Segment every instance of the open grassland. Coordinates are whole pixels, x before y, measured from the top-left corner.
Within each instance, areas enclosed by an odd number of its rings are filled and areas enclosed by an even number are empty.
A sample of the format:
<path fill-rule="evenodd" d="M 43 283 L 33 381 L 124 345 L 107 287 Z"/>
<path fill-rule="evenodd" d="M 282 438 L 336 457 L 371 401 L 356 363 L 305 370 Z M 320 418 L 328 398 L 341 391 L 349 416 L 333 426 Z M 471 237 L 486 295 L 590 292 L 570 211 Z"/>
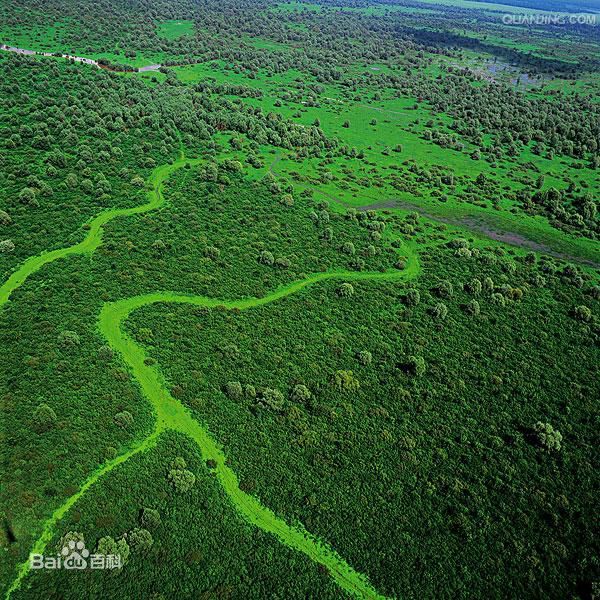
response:
<path fill-rule="evenodd" d="M 487 162 L 473 160 L 468 154 L 474 149 L 467 144 L 463 151 L 445 149 L 424 139 L 425 124 L 431 120 L 435 130 L 449 133 L 452 120 L 442 115 L 436 117 L 426 103 L 418 103 L 416 98 L 373 98 L 371 94 L 349 94 L 336 86 L 320 85 L 318 95 L 306 91 L 295 101 L 288 98 L 290 87 L 303 87 L 305 81 L 301 73 L 293 71 L 272 76 L 260 72 L 251 78 L 214 61 L 206 64 L 174 68 L 178 78 L 187 83 L 194 83 L 206 80 L 251 87 L 264 92 L 262 99 L 244 99 L 266 111 L 278 112 L 308 127 L 318 120 L 322 130 L 365 153 L 364 167 L 353 169 L 353 178 L 346 177 L 347 161 L 333 161 L 325 168 L 332 180 L 323 180 L 323 170 L 316 161 L 278 160 L 277 170 L 286 174 L 298 173 L 294 183 L 317 182 L 321 190 L 356 207 L 386 203 L 393 199 L 408 202 L 412 209 L 419 204 L 432 216 L 453 217 L 456 225 L 479 220 L 487 221 L 490 231 L 511 231 L 560 252 L 598 262 L 599 257 L 595 244 L 583 239 L 567 239 L 556 232 L 541 218 L 530 218 L 509 212 L 516 207 L 510 200 L 501 201 L 499 207 L 504 211 L 488 214 L 485 206 L 466 205 L 460 202 L 460 183 L 455 198 L 442 203 L 423 190 L 415 204 L 414 193 L 400 193 L 384 181 L 375 188 L 365 182 L 374 168 L 392 173 L 399 163 L 407 160 L 456 173 L 469 173 L 469 181 L 481 174 L 495 180 L 506 190 L 519 190 L 524 186 L 520 181 L 531 180 L 543 175 L 546 187 L 567 188 L 562 174 L 577 162 L 562 157 L 548 158 L 537 155 L 528 148 L 516 159 L 492 166 Z M 598 173 L 590 169 L 568 170 L 586 189 L 598 187 Z M 383 66 L 355 67 L 356 72 L 369 72 L 376 78 Z M 264 160 L 268 163 L 274 159 L 267 148 Z M 400 143 L 402 147 L 402 153 L 390 151 Z"/>
<path fill-rule="evenodd" d="M 189 36 L 194 34 L 194 22 L 187 20 L 168 20 L 158 24 L 157 31 L 159 36 L 169 40 L 177 39 L 183 36 Z"/>

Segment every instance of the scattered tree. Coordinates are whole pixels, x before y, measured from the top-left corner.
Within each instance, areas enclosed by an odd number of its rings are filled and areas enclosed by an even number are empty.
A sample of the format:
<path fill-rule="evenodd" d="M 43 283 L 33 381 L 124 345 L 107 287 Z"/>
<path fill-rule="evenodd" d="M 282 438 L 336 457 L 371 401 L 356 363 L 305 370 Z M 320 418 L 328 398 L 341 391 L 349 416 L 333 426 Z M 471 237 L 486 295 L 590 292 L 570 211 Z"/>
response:
<path fill-rule="evenodd" d="M 557 430 L 555 430 L 551 424 L 538 421 L 534 426 L 534 433 L 537 441 L 542 448 L 549 452 L 560 451 L 563 438 L 561 433 Z"/>

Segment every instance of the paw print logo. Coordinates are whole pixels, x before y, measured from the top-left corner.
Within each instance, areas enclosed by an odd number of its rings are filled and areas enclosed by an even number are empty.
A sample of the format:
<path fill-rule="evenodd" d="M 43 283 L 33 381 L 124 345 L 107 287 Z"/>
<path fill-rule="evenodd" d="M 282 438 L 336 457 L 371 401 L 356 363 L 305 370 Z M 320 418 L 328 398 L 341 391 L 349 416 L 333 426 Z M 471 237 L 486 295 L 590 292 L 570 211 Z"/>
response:
<path fill-rule="evenodd" d="M 86 549 L 83 541 L 77 541 L 71 540 L 63 547 L 61 552 L 63 559 L 63 564 L 65 569 L 85 569 L 87 566 L 87 559 L 89 556 L 89 551 Z"/>

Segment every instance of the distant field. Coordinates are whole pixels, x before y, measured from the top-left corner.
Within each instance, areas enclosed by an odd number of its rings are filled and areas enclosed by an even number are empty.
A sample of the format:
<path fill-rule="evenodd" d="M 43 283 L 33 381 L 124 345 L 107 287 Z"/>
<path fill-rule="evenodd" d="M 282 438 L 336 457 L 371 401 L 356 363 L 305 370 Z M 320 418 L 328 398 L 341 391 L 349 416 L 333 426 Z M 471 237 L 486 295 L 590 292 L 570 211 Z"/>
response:
<path fill-rule="evenodd" d="M 402 99 L 386 98 L 374 102 L 366 93 L 362 101 L 349 100 L 335 85 L 325 85 L 317 106 L 308 106 L 292 101 L 281 101 L 281 91 L 307 79 L 297 70 L 269 77 L 260 71 L 253 79 L 227 68 L 225 64 L 214 62 L 173 69 L 180 80 L 191 83 L 203 80 L 213 79 L 218 82 L 253 87 L 264 91 L 265 95 L 262 99 L 245 99 L 267 111 L 277 112 L 308 127 L 318 118 L 324 131 L 363 151 L 369 163 L 385 171 L 392 170 L 397 163 L 411 158 L 421 165 L 440 166 L 475 177 L 480 173 L 499 181 L 509 189 L 520 189 L 521 185 L 514 180 L 515 164 L 501 164 L 493 168 L 485 161 L 474 161 L 469 156 L 469 147 L 463 152 L 444 149 L 423 139 L 424 123 L 434 118 L 436 130 L 449 132 L 450 119 L 433 115 L 427 106 L 409 98 Z M 592 245 L 583 240 L 563 244 L 554 230 L 538 219 L 516 218 L 507 212 L 494 214 L 495 221 L 505 227 L 539 239 L 543 239 L 552 246 L 563 247 L 573 254 L 591 255 Z M 376 201 L 380 198 L 404 197 L 393 189 L 385 186 L 377 190 L 363 188 L 355 181 L 347 181 L 344 172 L 344 164 L 337 161 L 329 166 L 337 181 L 346 181 L 341 188 L 335 183 L 328 185 L 321 182 L 321 188 L 328 193 L 345 199 L 349 204 L 358 206 Z M 526 150 L 517 161 L 520 176 L 534 179 L 541 173 L 545 174 L 547 186 L 566 187 L 560 176 L 565 164 L 564 159 L 549 160 Z M 423 197 L 420 202 L 425 202 L 441 215 L 457 215 L 478 212 L 477 207 L 459 205 L 453 200 L 443 204 L 433 198 Z M 278 163 L 277 170 L 289 173 L 298 170 L 307 177 L 318 177 L 314 163 L 305 160 L 302 164 L 284 159 Z M 573 175 L 593 188 L 598 177 L 589 169 L 580 169 Z M 399 141 L 403 148 L 401 155 L 391 151 Z M 380 64 L 373 73 L 385 72 L 389 67 Z M 358 65 L 352 69 L 357 73 L 364 72 L 366 68 Z M 508 210 L 512 205 L 507 201 L 501 204 Z M 367 168 L 358 173 L 367 178 Z M 538 171 L 532 171 L 528 165 L 534 165 Z M 272 161 L 267 152 L 266 161 Z M 347 120 L 349 127 L 343 126 Z"/>
<path fill-rule="evenodd" d="M 392 13 L 434 14 L 437 10 L 428 8 L 411 7 L 389 4 L 368 6 L 364 7 L 344 6 L 324 6 L 312 3 L 296 2 L 284 2 L 276 5 L 272 10 L 278 12 L 287 12 L 292 13 L 306 11 L 314 12 L 333 11 L 353 12 L 362 13 L 368 15 L 379 16 Z"/>
<path fill-rule="evenodd" d="M 424 4 L 438 4 L 457 7 L 483 10 L 502 11 L 506 12 L 509 11 L 513 14 L 557 14 L 558 11 L 553 11 L 541 9 L 526 8 L 522 6 L 514 5 L 507 3 L 477 2 L 470 0 L 415 0 L 416 2 Z M 571 14 L 566 12 L 559 12 L 558 14 Z"/>
<path fill-rule="evenodd" d="M 286 2 L 278 4 L 273 10 L 283 12 L 299 12 L 304 10 L 317 12 L 321 12 L 323 9 L 322 5 L 317 4 L 298 2 Z"/>
<path fill-rule="evenodd" d="M 296 80 L 307 81 L 300 71 L 290 71 L 270 77 L 260 72 L 253 79 L 227 68 L 225 64 L 213 61 L 209 63 L 173 68 L 180 80 L 190 83 L 213 77 L 216 81 L 258 88 L 266 92 L 263 100 L 250 100 L 266 109 L 280 112 L 306 125 L 311 125 L 318 117 L 324 129 L 350 144 L 364 149 L 370 158 L 383 166 L 391 165 L 400 158 L 405 159 L 403 155 L 382 156 L 381 151 L 400 142 L 404 145 L 405 155 L 420 161 L 450 166 L 456 170 L 476 173 L 490 171 L 489 164 L 482 162 L 474 162 L 465 154 L 453 151 L 449 152 L 423 140 L 419 134 L 423 132 L 422 124 L 434 116 L 421 104 L 415 111 L 416 99 L 401 99 L 385 98 L 379 101 L 372 101 L 367 94 L 362 102 L 351 101 L 343 96 L 337 86 L 327 85 L 318 97 L 322 104 L 315 107 L 307 106 L 294 102 L 283 102 L 281 106 L 277 106 L 281 91 Z M 560 165 L 529 153 L 522 157 L 523 162 L 532 162 L 544 171 L 560 170 Z M 370 66 L 374 74 L 388 70 L 386 65 Z M 450 124 L 451 119 L 438 117 L 437 124 L 443 128 Z M 500 166 L 496 171 L 497 175 L 506 174 L 508 180 L 509 167 Z M 581 176 L 592 179 L 592 173 L 582 169 Z M 368 70 L 357 64 L 353 70 L 358 73 Z M 344 121 L 349 121 L 350 127 L 343 127 Z M 373 118 L 378 122 L 371 125 Z M 562 186 L 557 180 L 555 185 Z"/>

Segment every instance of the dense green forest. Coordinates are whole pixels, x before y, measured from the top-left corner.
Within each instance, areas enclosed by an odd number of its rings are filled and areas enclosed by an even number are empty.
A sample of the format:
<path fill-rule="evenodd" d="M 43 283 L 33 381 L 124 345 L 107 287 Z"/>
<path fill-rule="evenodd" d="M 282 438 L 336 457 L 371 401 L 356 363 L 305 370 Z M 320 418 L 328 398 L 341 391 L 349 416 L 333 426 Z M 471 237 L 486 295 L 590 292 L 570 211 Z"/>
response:
<path fill-rule="evenodd" d="M 143 0 L 0 0 L 0 319 L 1 593 L 7 598 L 592 598 L 600 577 L 598 538 L 598 400 L 600 396 L 600 11 L 588 2 L 433 0 Z M 583 15 L 587 18 L 508 26 L 504 15 Z M 64 557 L 61 568 L 35 568 L 31 556 Z M 85 569 L 69 569 L 65 557 L 76 550 L 86 559 Z M 93 560 L 117 556 L 117 568 L 95 570 Z"/>

